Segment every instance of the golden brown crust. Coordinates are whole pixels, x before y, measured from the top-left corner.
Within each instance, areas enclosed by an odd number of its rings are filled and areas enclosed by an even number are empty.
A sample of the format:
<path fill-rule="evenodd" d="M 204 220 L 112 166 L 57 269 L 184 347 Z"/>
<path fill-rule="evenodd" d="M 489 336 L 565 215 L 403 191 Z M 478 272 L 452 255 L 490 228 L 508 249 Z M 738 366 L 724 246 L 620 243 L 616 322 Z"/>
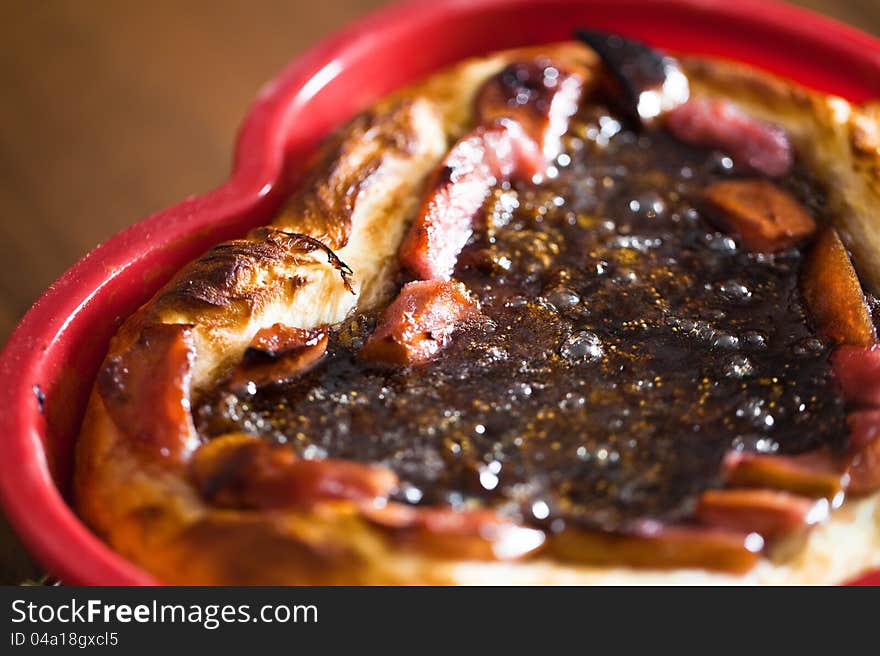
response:
<path fill-rule="evenodd" d="M 274 225 L 217 247 L 188 266 L 123 326 L 111 345 L 109 360 L 127 353 L 153 324 L 186 324 L 191 332 L 194 362 L 191 381 L 196 394 L 225 374 L 260 330 L 279 323 L 304 329 L 338 322 L 357 307 L 374 305 L 387 295 L 388 283 L 397 266 L 395 253 L 409 218 L 415 211 L 423 181 L 453 141 L 469 127 L 472 98 L 483 81 L 512 59 L 544 53 L 580 69 L 589 80 L 596 65 L 595 56 L 578 46 L 564 44 L 503 53 L 463 63 L 400 92 L 344 127 L 320 151 L 313 168 Z M 111 546 L 166 582 L 195 584 L 604 583 L 836 582 L 878 562 L 880 535 L 880 503 L 877 496 L 848 504 L 809 536 L 806 545 L 782 563 L 763 561 L 746 576 L 734 576 L 689 569 L 650 571 L 571 565 L 547 556 L 512 565 L 439 558 L 406 548 L 369 520 L 350 502 L 331 502 L 307 509 L 261 510 L 222 509 L 205 504 L 188 477 L 185 465 L 171 465 L 135 444 L 108 411 L 109 398 L 95 388 L 77 447 L 75 493 L 78 512 Z M 880 105 L 859 108 L 734 64 L 691 58 L 684 63 L 696 94 L 728 96 L 752 113 L 782 123 L 819 179 L 828 182 L 829 198 L 863 274 L 876 286 L 880 281 L 880 231 L 874 209 L 880 207 Z M 352 289 L 315 238 L 353 270 Z"/>
<path fill-rule="evenodd" d="M 184 308 L 202 323 L 211 312 L 224 314 L 235 318 L 243 312 L 258 308 L 266 299 L 278 294 L 291 295 L 304 283 L 303 278 L 285 279 L 280 276 L 268 282 L 260 280 L 261 271 L 277 268 L 287 270 L 306 263 L 316 248 L 313 243 L 301 239 L 299 235 L 271 228 L 258 228 L 245 238 L 222 243 L 213 248 L 172 279 L 163 289 L 151 305 L 152 311 L 160 317 L 167 312 L 180 312 Z"/>
<path fill-rule="evenodd" d="M 324 145 L 300 185 L 307 193 L 294 194 L 279 217 L 274 221 L 274 225 L 313 236 L 334 250 L 342 248 L 348 243 L 352 228 L 352 219 L 358 199 L 379 176 L 384 174 L 383 165 L 397 158 L 406 159 L 419 153 L 417 113 L 412 111 L 412 100 L 401 99 L 382 104 L 359 115 L 341 130 L 333 134 Z"/>

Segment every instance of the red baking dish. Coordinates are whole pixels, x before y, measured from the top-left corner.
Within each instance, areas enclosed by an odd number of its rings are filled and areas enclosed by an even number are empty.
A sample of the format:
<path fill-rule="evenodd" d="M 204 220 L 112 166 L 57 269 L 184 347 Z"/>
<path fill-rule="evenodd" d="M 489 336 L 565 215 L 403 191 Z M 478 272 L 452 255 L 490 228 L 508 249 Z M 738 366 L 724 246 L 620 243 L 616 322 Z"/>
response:
<path fill-rule="evenodd" d="M 858 101 L 880 97 L 880 41 L 854 29 L 791 6 L 759 0 L 420 0 L 384 9 L 340 31 L 304 54 L 262 89 L 239 134 L 231 178 L 218 189 L 183 202 L 142 221 L 97 247 L 53 284 L 21 321 L 0 356 L 0 409 L 0 441 L 0 493 L 4 511 L 35 559 L 68 584 L 156 584 L 157 580 L 112 551 L 77 518 L 65 499 L 71 476 L 73 447 L 95 373 L 111 336 L 122 320 L 145 301 L 184 263 L 212 245 L 269 220 L 293 182 L 300 164 L 324 134 L 386 93 L 455 60 L 496 49 L 569 38 L 574 26 L 589 26 L 630 35 L 676 51 L 719 55 L 748 62 L 814 87 Z M 859 583 L 880 585 L 880 570 L 860 579 Z"/>

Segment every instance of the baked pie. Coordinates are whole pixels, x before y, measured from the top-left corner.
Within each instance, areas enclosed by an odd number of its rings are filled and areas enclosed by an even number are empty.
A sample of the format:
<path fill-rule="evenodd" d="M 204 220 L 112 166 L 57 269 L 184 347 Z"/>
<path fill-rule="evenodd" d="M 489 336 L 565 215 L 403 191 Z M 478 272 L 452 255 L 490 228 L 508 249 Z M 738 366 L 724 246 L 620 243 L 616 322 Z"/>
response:
<path fill-rule="evenodd" d="M 101 368 L 78 443 L 75 490 L 77 511 L 112 547 L 168 584 L 838 583 L 880 563 L 880 364 L 874 291 L 880 276 L 880 104 L 859 107 L 738 64 L 701 57 L 676 58 L 619 36 L 583 31 L 575 42 L 512 50 L 462 62 L 386 98 L 329 137 L 274 223 L 217 246 L 187 266 L 120 327 Z"/>

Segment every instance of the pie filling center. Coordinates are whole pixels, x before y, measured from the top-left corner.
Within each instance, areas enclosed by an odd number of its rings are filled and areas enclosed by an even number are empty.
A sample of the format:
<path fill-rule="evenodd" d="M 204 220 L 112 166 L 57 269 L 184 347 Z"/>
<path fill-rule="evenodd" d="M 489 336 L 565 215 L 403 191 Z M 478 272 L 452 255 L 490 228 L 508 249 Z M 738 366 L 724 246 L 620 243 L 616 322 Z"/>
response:
<path fill-rule="evenodd" d="M 844 404 L 828 364 L 832 345 L 812 329 L 799 288 L 803 251 L 793 246 L 770 254 L 751 251 L 710 220 L 705 191 L 717 183 L 751 176 L 718 151 L 686 145 L 663 130 L 636 132 L 626 127 L 626 120 L 602 105 L 588 104 L 573 117 L 560 154 L 543 181 L 497 184 L 474 221 L 473 233 L 459 257 L 453 274 L 480 303 L 480 316 L 463 321 L 431 362 L 395 368 L 357 356 L 382 313 L 361 314 L 331 329 L 326 354 L 315 367 L 288 383 L 240 389 L 222 385 L 199 401 L 194 414 L 200 433 L 207 438 L 241 430 L 287 446 L 304 458 L 337 458 L 384 465 L 400 476 L 394 500 L 418 506 L 490 507 L 518 522 L 555 530 L 571 525 L 623 532 L 645 519 L 675 522 L 691 516 L 701 492 L 722 486 L 725 455 L 732 451 L 794 455 L 824 447 L 839 454 L 848 446 Z M 822 192 L 799 167 L 775 181 L 822 223 L 827 219 Z"/>

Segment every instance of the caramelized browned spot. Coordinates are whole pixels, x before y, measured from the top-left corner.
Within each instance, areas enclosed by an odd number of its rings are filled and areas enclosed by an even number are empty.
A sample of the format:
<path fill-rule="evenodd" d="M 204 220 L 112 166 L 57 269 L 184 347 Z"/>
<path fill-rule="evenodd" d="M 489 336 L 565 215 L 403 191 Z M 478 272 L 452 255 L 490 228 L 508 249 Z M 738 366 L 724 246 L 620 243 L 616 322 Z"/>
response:
<path fill-rule="evenodd" d="M 832 498 L 844 489 L 848 481 L 848 477 L 826 452 L 810 452 L 802 455 L 790 456 L 752 453 L 730 452 L 725 459 L 726 480 L 729 485 L 736 487 L 772 488 L 810 497 Z"/>
<path fill-rule="evenodd" d="M 602 83 L 614 103 L 629 117 L 648 127 L 661 116 L 674 109 L 689 97 L 689 85 L 676 60 L 661 53 L 638 41 L 617 35 L 589 30 L 577 30 L 578 38 L 594 49 L 601 58 L 607 72 Z"/>
<path fill-rule="evenodd" d="M 762 252 L 774 252 L 790 247 L 812 234 L 816 227 L 814 220 L 800 202 L 771 182 L 761 179 L 720 181 L 707 189 L 705 195 L 710 217 L 717 221 L 723 228 L 739 236 L 750 250 Z"/>
<path fill-rule="evenodd" d="M 697 511 L 697 518 L 705 524 L 734 530 L 759 533 L 767 539 L 813 524 L 826 518 L 828 511 L 828 502 L 824 499 L 819 500 L 769 489 L 725 489 L 705 491 L 700 498 Z"/>
<path fill-rule="evenodd" d="M 834 228 L 829 226 L 821 232 L 806 260 L 802 275 L 803 292 L 810 312 L 820 332 L 837 343 L 866 346 L 876 343 L 876 333 L 858 277 L 843 244 Z"/>
<path fill-rule="evenodd" d="M 401 366 L 419 364 L 429 361 L 450 339 L 457 325 L 466 320 L 476 318 L 479 314 L 478 305 L 460 283 L 437 281 L 417 281 L 405 285 L 398 296 L 385 311 L 376 329 L 361 349 L 360 356 L 363 360 Z"/>
<path fill-rule="evenodd" d="M 490 510 L 470 510 L 460 511 L 449 508 L 414 508 L 399 504 L 390 504 L 381 508 L 365 508 L 363 513 L 375 523 L 387 529 L 397 543 L 436 557 L 469 560 L 506 560 L 517 559 L 533 553 L 543 545 L 545 537 L 542 531 L 517 525 Z"/>
<path fill-rule="evenodd" d="M 323 251 L 345 281 L 350 271 L 325 245 L 310 236 L 268 227 L 253 230 L 247 238 L 229 241 L 218 245 L 182 269 L 157 297 L 151 308 L 159 317 L 166 308 L 174 312 L 184 308 L 203 317 L 215 310 L 231 311 L 248 316 L 255 304 L 268 297 L 293 294 L 305 282 L 299 277 L 280 276 L 270 282 L 266 281 L 265 272 L 274 268 L 291 268 L 312 260 L 316 251 Z"/>
<path fill-rule="evenodd" d="M 272 445 L 256 437 L 240 434 L 234 434 L 215 439 L 196 450 L 191 465 L 191 472 L 196 485 L 205 499 L 218 506 L 240 508 L 274 508 L 294 506 L 310 506 L 318 502 L 332 500 L 371 501 L 387 496 L 397 484 L 397 477 L 385 468 L 341 460 L 301 460 L 289 449 Z"/>
<path fill-rule="evenodd" d="M 326 351 L 328 340 L 327 328 L 319 328 L 308 330 L 290 327 L 279 323 L 258 332 L 245 352 L 242 360 L 230 374 L 229 387 L 237 391 L 246 391 L 250 383 L 257 387 L 286 382 L 307 371 L 317 364 Z"/>
<path fill-rule="evenodd" d="M 298 184 L 302 191 L 293 196 L 280 219 L 281 225 L 289 225 L 297 230 L 322 240 L 331 248 L 339 250 L 348 242 L 351 229 L 351 218 L 360 195 L 371 184 L 383 162 L 388 158 L 412 153 L 416 142 L 415 110 L 412 101 L 404 100 L 395 103 L 390 109 L 370 110 L 359 115 L 343 129 L 335 132 L 323 146 L 316 161 L 307 169 L 311 172 Z"/>
<path fill-rule="evenodd" d="M 639 535 L 611 534 L 573 530 L 567 530 L 553 537 L 550 548 L 553 555 L 576 563 L 598 566 L 612 566 L 619 565 L 640 568 L 683 568 L 692 567 L 707 568 L 735 573 L 743 573 L 752 568 L 757 561 L 763 542 L 758 535 L 701 526 L 657 526 Z"/>
<path fill-rule="evenodd" d="M 109 415 L 120 431 L 146 446 L 155 454 L 173 461 L 182 461 L 198 443 L 190 413 L 189 401 L 191 369 L 194 355 L 190 326 L 179 324 L 150 324 L 143 327 L 138 341 L 120 353 L 108 357 L 98 375 L 98 390 Z"/>

